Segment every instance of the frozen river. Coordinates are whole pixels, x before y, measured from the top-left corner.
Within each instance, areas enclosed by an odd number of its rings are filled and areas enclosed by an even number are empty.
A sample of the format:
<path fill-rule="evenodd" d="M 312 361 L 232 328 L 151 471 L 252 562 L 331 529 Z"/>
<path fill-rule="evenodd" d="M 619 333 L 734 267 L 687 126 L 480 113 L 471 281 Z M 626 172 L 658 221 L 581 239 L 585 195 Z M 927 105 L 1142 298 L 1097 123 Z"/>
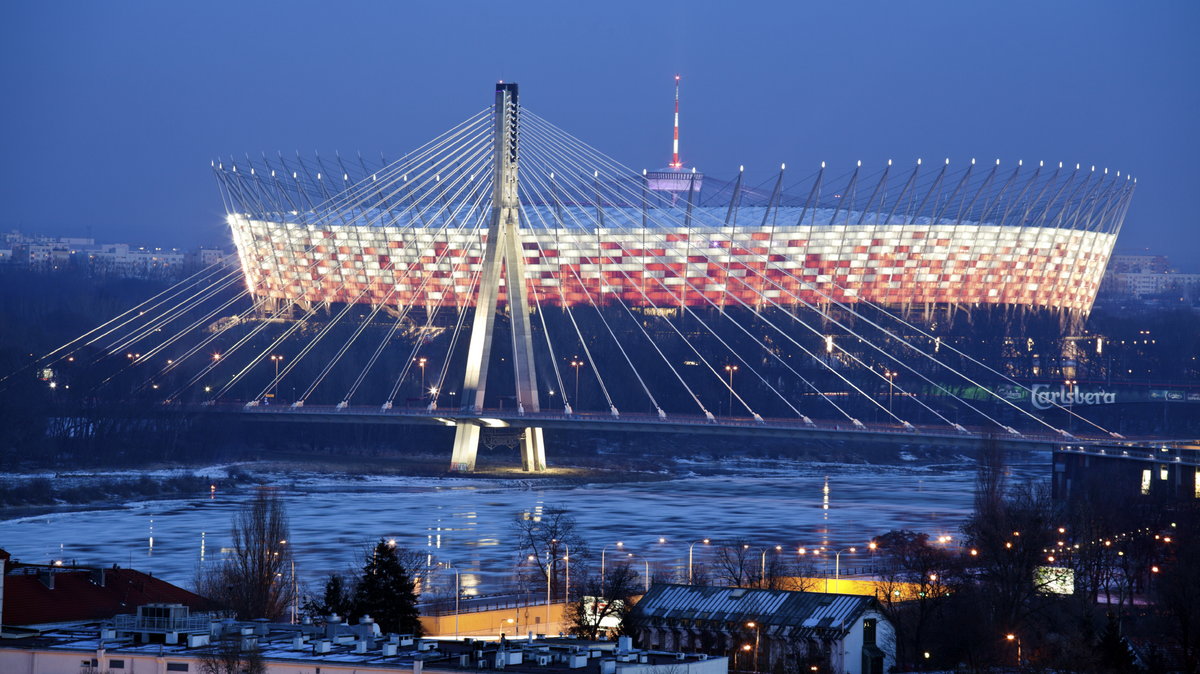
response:
<path fill-rule="evenodd" d="M 953 536 L 972 508 L 974 467 L 967 459 L 952 464 L 879 466 L 751 461 L 703 464 L 706 473 L 719 468 L 719 475 L 692 476 L 666 481 L 550 487 L 535 482 L 421 478 L 340 478 L 311 474 L 274 476 L 287 505 L 298 577 L 316 589 L 326 574 L 359 565 L 365 547 L 381 537 L 394 538 L 397 544 L 426 552 L 433 563 L 449 563 L 460 569 L 464 594 L 502 592 L 522 558 L 514 548 L 511 522 L 522 513 L 550 506 L 566 507 L 577 518 L 579 530 L 597 558 L 602 547 L 620 541 L 657 575 L 686 568 L 688 543 L 702 539 L 745 539 L 765 549 L 825 545 L 835 549 L 864 544 L 874 536 L 899 528 Z M 249 493 L 217 494 L 198 498 L 130 503 L 124 508 L 51 514 L 0 522 L 0 546 L 22 562 L 46 562 L 53 559 L 137 568 L 190 588 L 198 565 L 218 559 L 230 542 L 230 521 Z M 1030 454 L 1015 458 L 1010 467 L 1014 480 L 1043 479 L 1049 475 L 1049 454 Z M 696 562 L 705 561 L 705 546 L 696 545 Z M 843 554 L 842 565 L 855 563 Z"/>

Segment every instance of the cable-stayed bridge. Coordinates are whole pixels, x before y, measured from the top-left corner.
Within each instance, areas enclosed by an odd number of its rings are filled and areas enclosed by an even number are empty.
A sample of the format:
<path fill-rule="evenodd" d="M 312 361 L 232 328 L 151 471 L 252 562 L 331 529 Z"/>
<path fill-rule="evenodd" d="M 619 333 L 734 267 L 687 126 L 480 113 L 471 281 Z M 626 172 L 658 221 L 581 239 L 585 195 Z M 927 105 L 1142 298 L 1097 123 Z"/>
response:
<path fill-rule="evenodd" d="M 824 165 L 793 183 L 785 167 L 761 185 L 717 181 L 678 164 L 653 172 L 631 170 L 521 106 L 516 84 L 499 84 L 492 104 L 399 160 L 261 157 L 213 162 L 241 266 L 208 268 L 37 361 L 43 367 L 79 357 L 108 365 L 95 390 L 124 388 L 155 402 L 302 420 L 427 420 L 455 427 L 452 468 L 473 470 L 482 427 L 521 426 L 522 464 L 528 471 L 546 468 L 543 428 L 588 427 L 705 432 L 750 430 L 816 437 L 846 433 L 948 442 L 988 436 L 1015 442 L 1119 441 L 1120 436 L 1064 404 L 1030 411 L 1012 397 L 1029 391 L 1003 363 L 951 337 L 944 324 L 986 310 L 1017 320 L 1034 311 L 1061 325 L 1077 325 L 1089 310 L 1136 184 L 1128 175 L 1079 166 L 933 163 L 829 173 Z"/>

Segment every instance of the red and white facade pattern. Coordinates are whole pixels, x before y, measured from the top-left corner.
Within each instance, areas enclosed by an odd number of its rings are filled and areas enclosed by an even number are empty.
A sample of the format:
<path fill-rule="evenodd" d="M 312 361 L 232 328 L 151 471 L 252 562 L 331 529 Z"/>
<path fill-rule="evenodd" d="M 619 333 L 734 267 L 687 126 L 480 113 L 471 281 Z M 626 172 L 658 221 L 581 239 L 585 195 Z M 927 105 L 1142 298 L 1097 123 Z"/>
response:
<path fill-rule="evenodd" d="M 784 306 L 865 300 L 891 306 L 910 304 L 1003 304 L 1089 312 L 1115 241 L 1115 234 L 1048 227 L 895 224 L 891 225 L 780 226 L 769 232 L 756 227 L 594 230 L 532 228 L 523 230 L 529 293 L 543 304 L 606 304 L 618 299 L 633 306 Z M 316 227 L 259 221 L 232 214 L 229 218 L 249 289 L 256 295 L 286 300 L 379 303 L 460 308 L 474 303 L 473 282 L 481 266 L 484 232 L 460 228 L 445 230 L 355 226 Z"/>

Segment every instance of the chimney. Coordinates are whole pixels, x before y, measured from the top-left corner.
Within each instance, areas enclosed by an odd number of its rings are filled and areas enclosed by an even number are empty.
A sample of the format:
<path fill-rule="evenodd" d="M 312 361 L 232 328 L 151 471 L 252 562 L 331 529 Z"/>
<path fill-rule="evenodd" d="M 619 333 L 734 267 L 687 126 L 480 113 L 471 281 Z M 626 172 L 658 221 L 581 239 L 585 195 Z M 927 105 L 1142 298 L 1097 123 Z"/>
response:
<path fill-rule="evenodd" d="M 92 583 L 100 587 L 105 587 L 106 581 L 106 574 L 104 568 L 99 567 L 90 570 L 89 577 Z"/>
<path fill-rule="evenodd" d="M 55 587 L 55 575 L 53 571 L 49 570 L 40 570 L 37 574 L 39 581 L 49 589 L 54 591 Z"/>

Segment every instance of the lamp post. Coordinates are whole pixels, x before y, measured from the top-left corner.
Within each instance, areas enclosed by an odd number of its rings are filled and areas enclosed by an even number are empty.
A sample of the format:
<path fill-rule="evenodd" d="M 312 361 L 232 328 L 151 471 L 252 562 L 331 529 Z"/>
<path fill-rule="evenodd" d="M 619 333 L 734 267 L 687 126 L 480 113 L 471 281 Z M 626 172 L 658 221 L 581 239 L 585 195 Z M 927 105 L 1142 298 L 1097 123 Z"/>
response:
<path fill-rule="evenodd" d="M 459 625 L 460 603 L 461 590 L 459 570 L 451 563 L 447 563 L 447 567 L 454 572 L 455 576 L 455 638 L 457 639 L 459 635 Z"/>
<path fill-rule="evenodd" d="M 710 540 L 706 538 L 699 541 L 694 541 L 689 545 L 688 566 L 688 584 L 691 585 L 693 581 L 693 551 L 695 543 L 701 543 L 708 544 Z"/>
<path fill-rule="evenodd" d="M 427 361 L 427 357 L 420 357 L 416 359 L 416 360 L 421 372 L 421 386 L 419 390 L 424 394 L 425 390 L 425 369 Z"/>
<path fill-rule="evenodd" d="M 577 407 L 579 404 L 579 369 L 585 363 L 576 356 L 570 362 L 570 366 L 574 369 L 575 377 L 574 403 Z"/>
<path fill-rule="evenodd" d="M 725 365 L 724 368 L 728 375 L 728 385 L 729 389 L 728 394 L 728 410 L 729 416 L 733 416 L 732 411 L 733 381 L 733 374 L 738 371 L 739 366 L 735 365 Z"/>
<path fill-rule="evenodd" d="M 1065 383 L 1068 389 L 1068 433 L 1073 432 L 1073 420 L 1074 416 L 1073 412 L 1074 388 L 1078 381 L 1074 379 L 1066 379 Z"/>
<path fill-rule="evenodd" d="M 270 360 L 273 361 L 275 368 L 275 373 L 273 397 L 278 403 L 279 367 L 285 356 L 274 354 L 270 356 Z"/>
<path fill-rule="evenodd" d="M 751 628 L 755 630 L 755 637 L 753 663 L 753 667 L 755 672 L 759 671 L 758 662 L 759 664 L 760 636 L 760 627 L 756 621 L 750 621 L 746 623 L 746 628 Z"/>
<path fill-rule="evenodd" d="M 840 580 L 840 555 L 843 553 L 857 553 L 857 547 L 849 547 L 851 548 L 834 551 L 835 557 L 835 590 L 836 590 Z M 826 590 L 828 593 L 828 584 L 826 579 Z M 817 550 L 814 550 L 814 554 L 816 554 Z"/>
<path fill-rule="evenodd" d="M 1018 669 L 1021 665 L 1022 658 L 1021 653 L 1021 642 L 1019 636 L 1014 633 L 1007 633 L 1006 638 L 1010 643 L 1015 641 L 1017 648 L 1017 660 L 1016 662 Z"/>
<path fill-rule="evenodd" d="M 767 581 L 765 573 L 765 558 L 768 551 L 765 547 L 761 551 L 760 578 L 760 582 L 763 588 L 767 589 Z M 776 545 L 774 549 L 777 553 L 782 550 L 782 546 Z M 756 659 L 757 657 L 757 651 L 756 653 Z"/>
<path fill-rule="evenodd" d="M 894 380 L 897 375 L 897 372 L 886 369 L 885 374 L 889 382 L 889 399 L 888 412 L 892 411 L 893 398 L 894 384 Z"/>
<path fill-rule="evenodd" d="M 606 582 L 606 574 L 605 557 L 607 548 L 609 544 L 602 547 L 601 585 L 601 593 L 603 596 Z M 618 548 L 623 547 L 623 542 L 618 541 L 614 544 Z"/>

